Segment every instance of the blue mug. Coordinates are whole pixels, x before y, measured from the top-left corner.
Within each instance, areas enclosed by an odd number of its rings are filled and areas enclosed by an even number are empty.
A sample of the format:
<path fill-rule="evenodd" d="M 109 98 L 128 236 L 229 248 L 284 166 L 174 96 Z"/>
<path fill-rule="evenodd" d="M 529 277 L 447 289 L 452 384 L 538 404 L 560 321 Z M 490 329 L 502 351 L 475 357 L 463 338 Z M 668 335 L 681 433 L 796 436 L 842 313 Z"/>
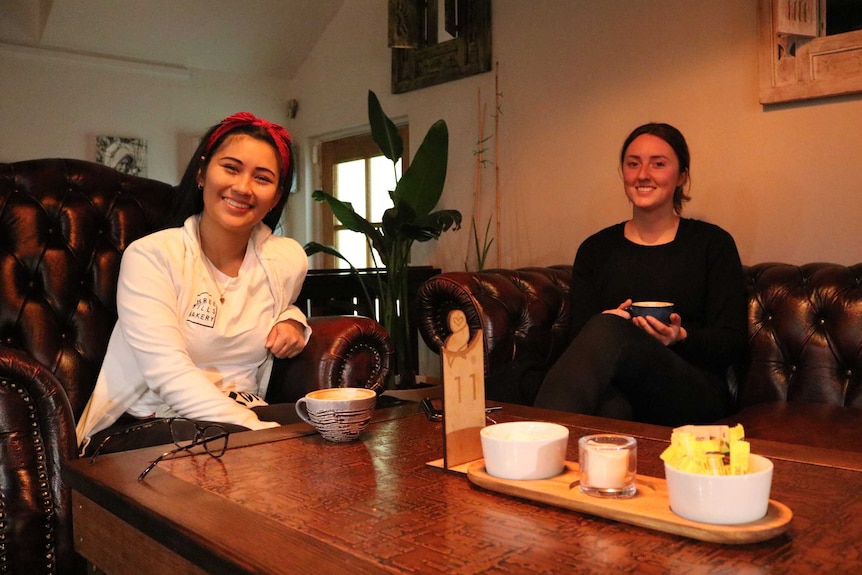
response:
<path fill-rule="evenodd" d="M 644 317 L 651 316 L 666 324 L 670 324 L 670 316 L 674 311 L 674 304 L 670 302 L 650 301 L 633 302 L 627 310 L 633 317 Z"/>

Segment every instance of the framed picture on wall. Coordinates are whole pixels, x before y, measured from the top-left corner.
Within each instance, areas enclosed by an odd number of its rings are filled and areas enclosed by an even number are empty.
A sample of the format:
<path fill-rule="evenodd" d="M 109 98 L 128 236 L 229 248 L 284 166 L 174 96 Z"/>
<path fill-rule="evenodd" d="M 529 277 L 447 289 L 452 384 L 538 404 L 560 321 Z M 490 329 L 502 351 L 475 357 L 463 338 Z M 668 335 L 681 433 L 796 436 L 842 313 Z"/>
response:
<path fill-rule="evenodd" d="M 146 177 L 147 173 L 147 141 L 139 138 L 127 138 L 111 136 L 96 136 L 96 162 L 112 167 L 123 173 L 139 176 Z"/>

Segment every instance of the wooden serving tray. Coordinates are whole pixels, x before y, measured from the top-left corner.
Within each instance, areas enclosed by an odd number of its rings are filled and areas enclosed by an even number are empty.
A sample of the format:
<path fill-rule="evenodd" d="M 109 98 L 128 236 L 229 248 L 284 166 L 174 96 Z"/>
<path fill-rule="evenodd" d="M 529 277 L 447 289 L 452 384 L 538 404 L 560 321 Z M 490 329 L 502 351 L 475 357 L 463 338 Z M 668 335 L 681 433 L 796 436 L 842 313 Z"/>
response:
<path fill-rule="evenodd" d="M 775 537 L 787 531 L 793 513 L 787 506 L 770 499 L 766 516 L 754 522 L 732 525 L 715 525 L 688 520 L 673 513 L 670 508 L 665 479 L 637 475 L 638 494 L 628 499 L 599 498 L 583 494 L 579 487 L 579 467 L 577 463 L 567 462 L 565 472 L 550 479 L 517 481 L 497 478 L 490 475 L 485 471 L 484 460 L 478 460 L 469 465 L 467 472 L 469 480 L 476 485 L 497 492 L 647 528 L 709 542 L 725 544 L 744 544 L 764 541 Z"/>

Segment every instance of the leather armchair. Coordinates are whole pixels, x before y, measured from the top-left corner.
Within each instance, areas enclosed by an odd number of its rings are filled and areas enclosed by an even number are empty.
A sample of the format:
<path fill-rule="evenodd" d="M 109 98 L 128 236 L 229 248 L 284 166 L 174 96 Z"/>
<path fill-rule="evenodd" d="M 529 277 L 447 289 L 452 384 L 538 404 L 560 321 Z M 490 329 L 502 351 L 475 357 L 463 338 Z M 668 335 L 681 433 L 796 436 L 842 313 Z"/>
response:
<path fill-rule="evenodd" d="M 70 492 L 61 480 L 60 471 L 65 461 L 76 457 L 75 425 L 92 391 L 116 317 L 116 284 L 122 251 L 134 240 L 161 227 L 174 190 L 169 184 L 125 175 L 101 165 L 78 160 L 46 159 L 0 164 L 0 573 L 83 573 L 85 566 L 73 547 Z M 276 361 L 267 399 L 271 401 L 293 401 L 311 389 L 338 386 L 365 386 L 381 392 L 391 369 L 392 346 L 387 333 L 375 320 L 354 316 L 310 318 L 314 332 L 306 350 L 295 359 Z"/>
<path fill-rule="evenodd" d="M 862 265 L 761 263 L 744 268 L 749 296 L 749 341 L 747 362 L 733 370 L 739 411 L 726 421 L 743 423 L 749 436 L 862 451 Z M 539 381 L 568 344 L 571 266 L 560 266 L 443 273 L 427 281 L 419 288 L 417 306 L 420 333 L 428 346 L 437 353 L 450 334 L 447 319 L 449 311 L 460 308 L 465 314 L 471 330 L 484 330 L 486 385 L 508 372 L 510 382 Z M 530 404 L 532 388 L 504 394 L 507 398 L 520 396 Z M 533 372 L 514 371 L 512 366 L 529 358 Z"/>

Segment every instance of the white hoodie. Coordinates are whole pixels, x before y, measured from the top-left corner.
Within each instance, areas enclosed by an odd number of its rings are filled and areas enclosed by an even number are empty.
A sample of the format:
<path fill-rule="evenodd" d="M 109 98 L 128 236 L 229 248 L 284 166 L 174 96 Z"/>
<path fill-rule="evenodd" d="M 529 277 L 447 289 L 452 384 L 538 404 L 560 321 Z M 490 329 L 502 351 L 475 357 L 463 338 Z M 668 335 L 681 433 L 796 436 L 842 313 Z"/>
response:
<path fill-rule="evenodd" d="M 273 235 L 265 224 L 254 227 L 239 277 L 244 283 L 228 289 L 226 305 L 218 304 L 216 294 L 223 290 L 202 258 L 198 229 L 199 215 L 188 218 L 183 227 L 160 231 L 133 242 L 122 255 L 117 294 L 118 321 L 113 330 L 95 389 L 76 427 L 78 443 L 84 450 L 91 436 L 113 424 L 127 410 L 136 415 L 176 416 L 235 424 L 252 429 L 275 427 L 277 423 L 260 421 L 253 411 L 229 398 L 226 391 L 249 391 L 265 397 L 273 359 L 263 344 L 272 325 L 291 318 L 305 325 L 306 344 L 311 331 L 302 312 L 294 304 L 306 275 L 308 262 L 303 248 L 295 240 Z"/>

